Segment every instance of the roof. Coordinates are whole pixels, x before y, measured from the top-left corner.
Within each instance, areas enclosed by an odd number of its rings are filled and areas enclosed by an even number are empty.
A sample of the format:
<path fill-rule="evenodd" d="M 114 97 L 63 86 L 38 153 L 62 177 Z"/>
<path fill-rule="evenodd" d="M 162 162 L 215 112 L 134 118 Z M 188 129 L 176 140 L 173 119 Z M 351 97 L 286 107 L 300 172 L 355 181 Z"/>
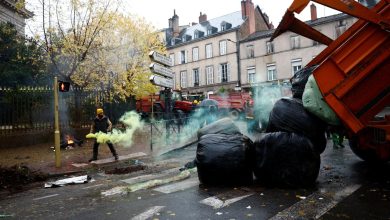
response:
<path fill-rule="evenodd" d="M 233 29 L 234 28 L 241 25 L 244 21 L 242 17 L 241 11 L 237 11 L 226 15 L 209 20 L 196 25 L 190 27 L 186 29 L 185 30 L 183 34 L 193 36 L 195 31 L 198 30 L 207 33 L 207 29 L 211 26 L 217 28 L 219 33 L 221 30 L 221 26 L 222 22 L 226 22 L 231 24 Z"/>
<path fill-rule="evenodd" d="M 310 26 L 316 26 L 329 23 L 340 20 L 348 18 L 349 18 L 352 16 L 342 13 L 338 14 L 319 18 L 315 20 L 311 20 L 304 22 Z M 258 39 L 268 38 L 272 36 L 275 30 L 274 28 L 273 30 L 259 31 L 254 33 L 247 38 L 241 41 L 242 42 L 247 42 Z"/>
<path fill-rule="evenodd" d="M 204 36 L 199 36 L 199 38 L 203 38 L 216 35 L 222 33 L 228 32 L 239 27 L 244 23 L 245 19 L 243 19 L 241 11 L 237 11 L 232 13 L 206 21 L 200 23 L 186 28 L 182 29 L 177 39 L 177 43 L 173 46 L 170 41 L 172 38 L 172 32 L 169 28 L 165 30 L 167 34 L 167 39 L 168 47 L 173 47 L 177 45 L 194 41 L 195 32 L 203 32 Z M 183 42 L 183 36 L 191 36 L 190 40 Z M 228 28 L 222 30 L 222 24 L 228 24 Z M 214 30 L 212 34 L 207 34 L 210 27 Z"/>

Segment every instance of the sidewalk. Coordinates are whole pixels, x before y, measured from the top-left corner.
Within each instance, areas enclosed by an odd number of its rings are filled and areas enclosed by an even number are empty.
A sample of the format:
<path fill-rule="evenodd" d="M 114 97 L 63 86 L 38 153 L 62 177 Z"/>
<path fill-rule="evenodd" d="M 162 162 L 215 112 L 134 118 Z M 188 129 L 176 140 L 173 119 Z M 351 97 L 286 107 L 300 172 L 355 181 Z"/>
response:
<path fill-rule="evenodd" d="M 152 160 L 154 156 L 181 148 L 186 145 L 193 142 L 193 140 L 183 144 L 173 143 L 163 147 L 159 147 L 156 143 L 153 147 L 153 151 L 151 151 L 149 137 L 146 137 L 145 134 L 139 133 L 133 137 L 133 145 L 130 147 L 124 147 L 120 145 L 114 145 L 119 155 L 119 161 L 115 161 L 107 145 L 105 144 L 100 144 L 99 149 L 98 161 L 90 163 L 88 161 L 92 156 L 93 140 L 86 140 L 81 147 L 77 146 L 75 148 L 66 150 L 61 148 L 61 167 L 57 168 L 55 166 L 55 153 L 53 149 L 53 143 L 40 144 L 26 147 L 8 148 L 0 148 L 0 167 L 11 167 L 17 165 L 27 166 L 30 170 L 41 172 L 50 176 L 57 176 L 79 172 L 98 167 L 102 167 L 107 164 L 111 165 L 132 159 L 139 158 L 143 158 L 148 160 Z"/>

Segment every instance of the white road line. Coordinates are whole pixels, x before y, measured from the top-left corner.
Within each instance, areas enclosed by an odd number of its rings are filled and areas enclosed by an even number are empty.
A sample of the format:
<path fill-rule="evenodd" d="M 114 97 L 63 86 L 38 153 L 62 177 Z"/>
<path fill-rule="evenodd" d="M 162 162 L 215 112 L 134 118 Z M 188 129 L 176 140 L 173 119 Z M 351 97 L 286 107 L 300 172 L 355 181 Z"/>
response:
<path fill-rule="evenodd" d="M 122 180 L 121 181 L 129 184 L 133 184 L 143 182 L 154 179 L 158 179 L 166 176 L 170 174 L 177 173 L 179 173 L 179 168 L 181 167 L 176 167 L 178 168 L 174 168 L 166 170 L 165 170 L 158 174 L 149 174 L 135 177 Z"/>
<path fill-rule="evenodd" d="M 96 185 L 90 186 L 82 188 L 83 189 L 88 189 L 93 188 L 104 185 L 102 184 L 98 184 Z"/>
<path fill-rule="evenodd" d="M 115 187 L 111 189 L 101 192 L 102 195 L 106 196 L 110 196 L 118 194 L 126 194 L 126 187 L 120 186 L 116 187 Z"/>
<path fill-rule="evenodd" d="M 298 202 L 284 210 L 280 212 L 276 215 L 270 218 L 270 220 L 293 219 L 299 218 L 306 219 L 318 219 L 327 212 L 334 207 L 344 199 L 353 193 L 362 186 L 357 184 L 344 187 L 339 189 L 333 190 L 331 188 L 327 189 L 321 189 L 307 197 L 307 198 Z"/>
<path fill-rule="evenodd" d="M 145 220 L 150 218 L 154 215 L 159 212 L 164 208 L 166 207 L 164 206 L 156 206 L 152 207 L 146 211 L 132 218 L 131 220 Z"/>
<path fill-rule="evenodd" d="M 249 194 L 237 197 L 230 199 L 224 201 L 219 199 L 215 196 L 207 198 L 199 202 L 202 204 L 208 205 L 216 209 L 222 208 L 230 205 L 234 203 L 250 196 L 254 195 L 254 193 L 249 193 Z"/>
<path fill-rule="evenodd" d="M 175 192 L 187 189 L 199 185 L 199 181 L 198 178 L 191 178 L 183 181 L 167 185 L 162 186 L 154 189 L 156 191 L 161 192 L 166 194 Z"/>
<path fill-rule="evenodd" d="M 51 194 L 53 195 L 43 196 L 45 197 L 34 198 L 33 200 L 35 201 L 48 198 L 54 197 L 60 195 L 58 194 Z"/>

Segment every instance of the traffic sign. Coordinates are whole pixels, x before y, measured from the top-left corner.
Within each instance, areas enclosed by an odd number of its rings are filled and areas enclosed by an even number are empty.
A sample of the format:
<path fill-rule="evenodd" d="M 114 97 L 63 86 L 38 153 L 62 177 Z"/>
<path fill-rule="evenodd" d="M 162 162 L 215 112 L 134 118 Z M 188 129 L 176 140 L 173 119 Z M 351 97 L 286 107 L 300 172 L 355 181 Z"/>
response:
<path fill-rule="evenodd" d="M 155 51 L 151 51 L 149 54 L 149 57 L 154 61 L 167 66 L 172 67 L 173 65 L 172 59 L 171 58 L 159 53 Z"/>
<path fill-rule="evenodd" d="M 171 78 L 174 78 L 174 75 L 171 69 L 157 63 L 151 63 L 150 68 L 151 71 L 157 74 Z"/>
<path fill-rule="evenodd" d="M 173 79 L 169 78 L 167 78 L 160 76 L 156 75 L 152 75 L 150 78 L 150 82 L 155 85 L 169 88 L 173 89 L 172 88 L 174 87 L 174 83 Z"/>

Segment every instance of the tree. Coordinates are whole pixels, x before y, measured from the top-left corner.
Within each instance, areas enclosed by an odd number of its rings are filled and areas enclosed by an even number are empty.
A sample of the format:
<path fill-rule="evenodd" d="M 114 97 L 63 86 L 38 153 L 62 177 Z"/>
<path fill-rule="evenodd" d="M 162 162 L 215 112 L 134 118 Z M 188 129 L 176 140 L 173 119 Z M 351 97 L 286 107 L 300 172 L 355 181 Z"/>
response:
<path fill-rule="evenodd" d="M 10 23 L 0 23 L 0 85 L 14 87 L 18 86 L 35 85 L 43 84 L 45 75 L 46 65 L 43 51 L 40 42 L 32 38 L 25 38 L 22 36 L 18 35 L 14 25 Z"/>
<path fill-rule="evenodd" d="M 132 96 L 140 96 L 147 92 L 153 92 L 157 89 L 147 81 L 150 74 L 148 68 L 149 60 L 147 56 L 151 48 L 160 51 L 164 51 L 163 45 L 159 40 L 155 31 L 143 20 L 135 17 L 131 18 L 122 15 L 116 10 L 119 6 L 116 1 L 106 0 L 102 1 L 94 0 L 71 0 L 68 5 L 59 0 L 52 0 L 53 4 L 47 4 L 42 0 L 43 27 L 46 50 L 51 63 L 51 71 L 61 79 L 68 81 L 74 86 L 82 88 L 91 88 L 104 90 L 110 98 L 117 97 L 122 99 Z"/>

